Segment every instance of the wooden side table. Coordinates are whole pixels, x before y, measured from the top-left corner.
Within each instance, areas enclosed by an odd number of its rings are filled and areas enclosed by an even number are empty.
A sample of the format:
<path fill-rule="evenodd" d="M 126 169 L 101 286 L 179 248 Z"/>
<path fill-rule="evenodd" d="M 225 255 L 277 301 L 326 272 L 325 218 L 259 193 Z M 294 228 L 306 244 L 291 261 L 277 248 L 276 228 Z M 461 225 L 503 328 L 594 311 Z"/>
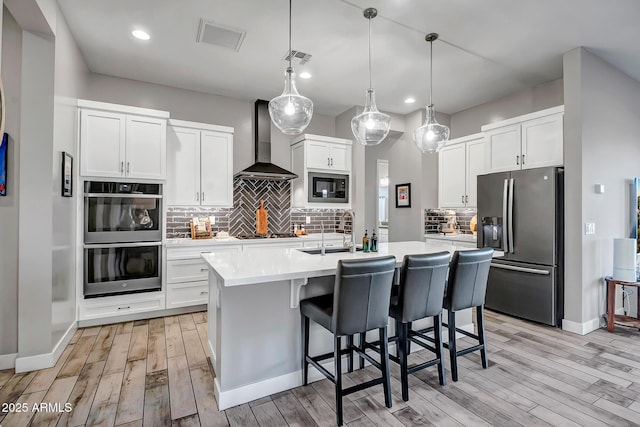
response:
<path fill-rule="evenodd" d="M 616 280 L 609 276 L 604 278 L 607 284 L 607 329 L 610 333 L 614 331 L 614 325 L 617 324 L 636 328 L 640 328 L 640 319 L 628 316 L 615 314 L 615 291 L 616 285 L 620 285 L 638 288 L 639 291 L 640 291 L 640 282 L 629 282 Z M 637 293 L 638 301 L 638 307 L 640 307 L 640 292 Z"/>

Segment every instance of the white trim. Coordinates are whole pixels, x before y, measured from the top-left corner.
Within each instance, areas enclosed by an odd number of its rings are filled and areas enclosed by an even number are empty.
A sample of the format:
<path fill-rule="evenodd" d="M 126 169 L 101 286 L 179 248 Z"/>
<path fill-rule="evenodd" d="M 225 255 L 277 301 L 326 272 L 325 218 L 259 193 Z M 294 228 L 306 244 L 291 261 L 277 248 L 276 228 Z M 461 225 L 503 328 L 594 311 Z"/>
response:
<path fill-rule="evenodd" d="M 168 125 L 174 127 L 186 128 L 200 130 L 204 130 L 220 132 L 234 134 L 234 128 L 226 126 L 216 125 L 186 121 L 182 120 L 170 119 L 168 121 Z"/>
<path fill-rule="evenodd" d="M 221 391 L 220 378 L 216 375 L 214 382 L 214 393 L 220 411 L 267 396 L 287 390 L 298 387 L 302 385 L 302 371 L 298 370 L 293 372 L 229 390 L 227 391 Z M 318 370 L 310 366 L 308 374 L 308 382 L 311 383 L 325 378 Z M 457 328 L 473 333 L 474 329 L 473 323 L 471 323 Z M 333 363 L 331 360 L 320 364 L 332 373 L 333 370 Z M 342 360 L 342 368 L 343 372 L 347 372 L 347 359 L 345 354 Z M 395 343 L 388 345 L 389 354 L 395 354 Z M 412 352 L 422 350 L 422 346 L 412 345 Z M 446 327 L 443 331 L 443 342 L 448 341 Z M 209 347 L 212 352 L 212 358 L 216 358 L 209 341 Z M 357 358 L 354 356 L 354 366 L 357 362 Z M 459 338 L 465 336 L 458 333 Z M 365 361 L 365 367 L 370 362 Z"/>
<path fill-rule="evenodd" d="M 79 99 L 77 102 L 78 108 L 83 108 L 115 112 L 127 114 L 142 115 L 140 116 L 155 117 L 169 119 L 170 113 L 166 111 L 157 110 L 124 105 Z"/>
<path fill-rule="evenodd" d="M 67 330 L 58 342 L 51 353 L 48 353 L 31 356 L 21 357 L 18 356 L 15 360 L 15 373 L 19 373 L 26 372 L 53 367 L 56 364 L 62 353 L 72 338 L 77 329 L 77 322 L 74 321 Z"/>
<path fill-rule="evenodd" d="M 307 140 L 322 142 L 326 142 L 347 145 L 352 146 L 352 140 L 348 139 L 339 138 L 319 135 L 311 134 L 302 134 L 295 138 L 291 141 L 290 145 L 294 145 L 300 142 Z"/>
<path fill-rule="evenodd" d="M 15 366 L 15 361 L 17 357 L 17 353 L 11 353 L 13 354 L 0 355 L 0 370 L 13 369 Z"/>
<path fill-rule="evenodd" d="M 515 117 L 505 120 L 493 123 L 487 124 L 481 127 L 481 131 L 484 132 L 494 129 L 521 123 L 521 122 L 561 113 L 564 113 L 564 105 L 558 105 L 560 106 L 553 107 L 519 116 Z"/>
<path fill-rule="evenodd" d="M 446 146 L 454 145 L 482 139 L 486 138 L 485 137 L 484 133 L 480 132 L 448 140 L 446 143 Z"/>
<path fill-rule="evenodd" d="M 581 323 L 572 321 L 565 319 L 562 320 L 562 329 L 566 331 L 581 335 L 585 335 L 600 328 L 599 318 L 595 318 L 585 322 Z"/>

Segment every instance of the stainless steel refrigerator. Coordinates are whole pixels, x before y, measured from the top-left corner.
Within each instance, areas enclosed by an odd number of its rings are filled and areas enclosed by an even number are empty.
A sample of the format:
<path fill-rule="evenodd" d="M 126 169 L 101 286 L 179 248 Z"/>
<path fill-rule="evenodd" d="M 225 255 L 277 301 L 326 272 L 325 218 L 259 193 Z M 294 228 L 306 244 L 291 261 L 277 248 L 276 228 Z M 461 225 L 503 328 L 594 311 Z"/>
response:
<path fill-rule="evenodd" d="M 563 229 L 563 168 L 548 167 L 483 175 L 478 176 L 478 247 L 493 247 L 496 251 L 504 251 L 504 256 L 494 258 L 490 268 L 485 304 L 486 308 L 518 317 L 556 326 L 560 325 L 563 314 L 563 264 L 564 254 Z"/>

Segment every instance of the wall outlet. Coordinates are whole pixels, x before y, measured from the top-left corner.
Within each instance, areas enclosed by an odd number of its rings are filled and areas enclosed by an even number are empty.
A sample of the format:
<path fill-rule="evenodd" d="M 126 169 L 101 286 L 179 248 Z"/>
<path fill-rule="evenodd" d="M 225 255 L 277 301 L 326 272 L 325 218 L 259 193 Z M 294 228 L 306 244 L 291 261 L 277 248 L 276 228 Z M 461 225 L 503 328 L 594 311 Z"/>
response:
<path fill-rule="evenodd" d="M 585 223 L 585 235 L 591 235 L 595 234 L 595 223 Z"/>
<path fill-rule="evenodd" d="M 306 216 L 306 224 L 310 224 L 311 222 L 311 218 L 310 216 Z"/>
<path fill-rule="evenodd" d="M 215 225 L 215 216 L 209 216 L 210 223 L 211 225 Z"/>

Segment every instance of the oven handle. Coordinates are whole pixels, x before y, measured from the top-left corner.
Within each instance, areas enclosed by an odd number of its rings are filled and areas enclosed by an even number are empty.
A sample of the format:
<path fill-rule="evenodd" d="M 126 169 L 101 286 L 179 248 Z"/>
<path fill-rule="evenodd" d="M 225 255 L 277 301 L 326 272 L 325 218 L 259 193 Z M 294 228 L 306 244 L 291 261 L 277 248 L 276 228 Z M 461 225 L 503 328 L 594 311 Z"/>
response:
<path fill-rule="evenodd" d="M 83 245 L 83 248 L 88 249 L 115 248 L 128 247 L 136 247 L 157 246 L 161 246 L 163 242 L 134 242 L 132 243 L 120 243 L 98 244 L 87 244 Z"/>
<path fill-rule="evenodd" d="M 148 194 L 142 194 L 120 193 L 85 193 L 85 198 L 130 198 L 153 199 L 162 199 L 163 197 L 162 195 Z"/>

